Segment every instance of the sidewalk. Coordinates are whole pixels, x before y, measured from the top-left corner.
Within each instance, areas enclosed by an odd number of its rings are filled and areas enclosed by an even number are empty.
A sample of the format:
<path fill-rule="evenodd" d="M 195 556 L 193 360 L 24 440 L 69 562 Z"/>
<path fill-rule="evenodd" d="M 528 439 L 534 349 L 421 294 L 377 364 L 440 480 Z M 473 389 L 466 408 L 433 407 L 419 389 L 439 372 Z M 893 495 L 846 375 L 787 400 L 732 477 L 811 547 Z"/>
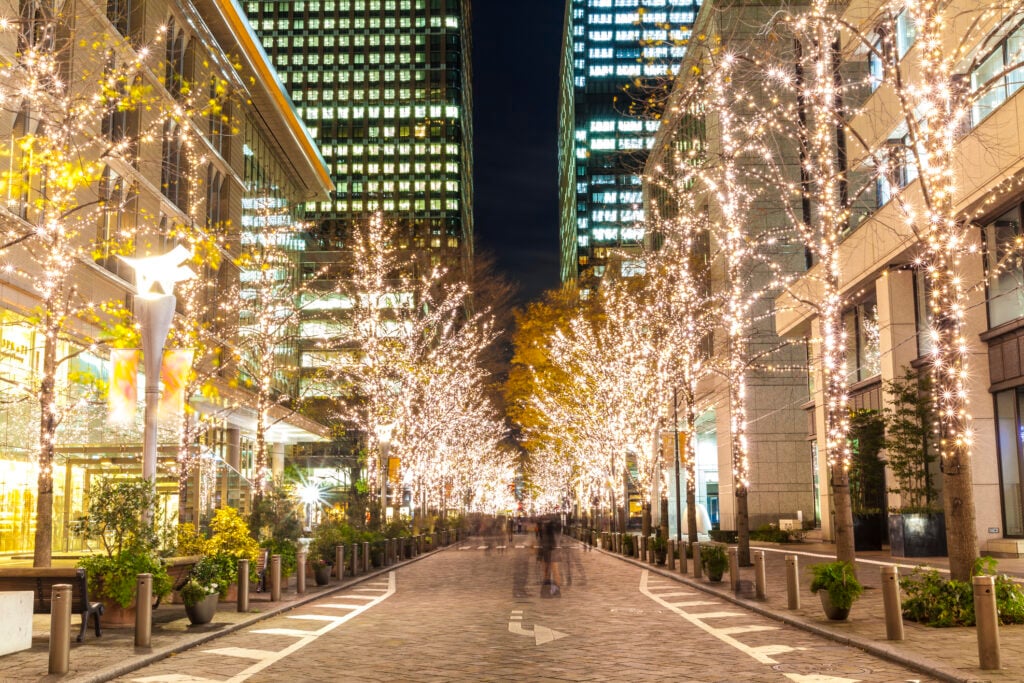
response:
<path fill-rule="evenodd" d="M 445 549 L 441 548 L 355 577 L 346 576 L 342 583 L 333 578 L 327 586 L 317 587 L 310 574 L 307 578 L 306 594 L 298 595 L 294 576 L 283 587 L 280 601 L 272 604 L 269 592 L 258 593 L 250 592 L 250 612 L 238 613 L 235 602 L 221 602 L 212 624 L 190 626 L 182 604 L 161 604 L 153 613 L 151 648 L 137 648 L 134 644 L 134 628 L 103 628 L 101 637 L 97 639 L 91 625 L 81 643 L 75 642 L 80 624 L 79 615 L 72 614 L 72 635 L 69 672 L 64 676 L 48 675 L 48 660 L 50 615 L 34 615 L 32 647 L 28 650 L 0 657 L 0 683 L 14 683 L 24 681 L 54 681 L 84 683 L 107 681 L 188 649 L 335 592 L 346 590 L 352 586 Z"/>
<path fill-rule="evenodd" d="M 761 601 L 754 596 L 754 567 L 740 567 L 740 593 L 731 592 L 728 571 L 720 584 L 693 578 L 692 558 L 688 565 L 689 574 L 680 574 L 678 563 L 674 571 L 641 563 L 635 558 L 617 557 L 664 576 L 670 576 L 684 583 L 785 623 L 864 650 L 881 657 L 916 669 L 932 677 L 948 681 L 979 683 L 983 681 L 1024 681 L 1024 625 L 1000 626 L 1001 670 L 987 671 L 979 669 L 976 628 L 932 628 L 904 620 L 905 640 L 888 641 L 886 635 L 880 574 L 880 566 L 898 564 L 901 577 L 907 575 L 915 566 L 926 565 L 943 571 L 948 568 L 947 558 L 894 558 L 884 551 L 857 552 L 857 575 L 866 588 L 846 621 L 836 622 L 825 618 L 818 596 L 808 590 L 811 580 L 810 565 L 835 558 L 835 546 L 827 543 L 765 544 L 754 542 L 750 548 L 765 550 L 767 600 Z M 786 588 L 785 555 L 797 555 L 800 569 L 800 609 L 789 611 Z M 1024 559 L 998 559 L 999 572 L 1024 578 Z"/>

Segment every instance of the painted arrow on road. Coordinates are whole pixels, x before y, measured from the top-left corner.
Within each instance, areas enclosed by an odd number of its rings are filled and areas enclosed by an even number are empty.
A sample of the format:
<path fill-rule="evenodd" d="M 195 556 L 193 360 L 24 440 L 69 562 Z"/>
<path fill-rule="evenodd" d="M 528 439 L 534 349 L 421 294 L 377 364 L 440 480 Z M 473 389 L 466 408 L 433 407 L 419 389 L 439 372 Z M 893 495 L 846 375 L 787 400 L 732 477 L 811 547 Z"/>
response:
<path fill-rule="evenodd" d="M 508 626 L 509 632 L 514 634 L 534 637 L 537 646 L 560 639 L 569 635 L 540 625 L 535 624 L 532 630 L 524 628 L 521 623 L 522 619 L 522 610 L 517 610 L 512 612 Z"/>

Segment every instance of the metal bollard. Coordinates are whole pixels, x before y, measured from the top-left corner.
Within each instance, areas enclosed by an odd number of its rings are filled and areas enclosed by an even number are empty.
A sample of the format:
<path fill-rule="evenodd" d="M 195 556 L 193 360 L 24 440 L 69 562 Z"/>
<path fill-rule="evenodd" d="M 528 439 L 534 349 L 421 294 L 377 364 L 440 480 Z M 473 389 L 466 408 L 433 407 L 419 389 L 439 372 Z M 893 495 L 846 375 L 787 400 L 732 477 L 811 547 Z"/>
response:
<path fill-rule="evenodd" d="M 904 640 L 904 631 L 901 607 L 901 600 L 897 566 L 892 565 L 880 567 L 883 601 L 886 626 L 887 640 Z"/>
<path fill-rule="evenodd" d="M 357 576 L 360 572 L 360 544 L 354 542 L 352 550 L 352 575 Z"/>
<path fill-rule="evenodd" d="M 995 576 L 973 576 L 973 583 L 974 603 L 976 616 L 979 660 L 980 668 L 984 670 L 995 670 L 1001 668 L 1001 660 L 995 585 Z"/>
<path fill-rule="evenodd" d="M 249 560 L 244 558 L 238 560 L 237 577 L 237 611 L 244 613 L 249 611 Z"/>
<path fill-rule="evenodd" d="M 755 580 L 755 595 L 758 600 L 766 600 L 766 579 L 765 552 L 762 550 L 754 550 Z"/>
<path fill-rule="evenodd" d="M 702 571 L 700 547 L 700 543 L 695 541 L 692 545 L 693 557 L 693 576 L 696 580 L 702 578 Z"/>
<path fill-rule="evenodd" d="M 788 604 L 788 609 L 793 610 L 800 609 L 799 574 L 798 557 L 795 555 L 785 555 Z"/>
<path fill-rule="evenodd" d="M 674 570 L 675 566 L 675 562 L 677 551 L 677 545 L 675 540 L 669 540 L 668 544 L 667 561 L 667 568 L 669 571 Z"/>
<path fill-rule="evenodd" d="M 300 595 L 306 593 L 306 573 L 307 551 L 298 551 L 297 556 L 296 577 L 297 581 L 296 588 L 296 593 Z"/>
<path fill-rule="evenodd" d="M 679 569 L 681 574 L 687 574 L 687 550 L 688 542 L 684 540 L 678 543 L 679 563 Z"/>
<path fill-rule="evenodd" d="M 363 542 L 363 573 L 369 572 L 370 568 L 370 542 Z"/>
<path fill-rule="evenodd" d="M 148 573 L 137 574 L 136 616 L 135 623 L 135 647 L 151 647 L 152 617 L 152 574 Z"/>
<path fill-rule="evenodd" d="M 734 547 L 728 547 L 727 551 L 729 563 L 729 572 L 730 590 L 735 593 L 739 591 L 739 576 L 738 553 L 738 548 Z"/>
<path fill-rule="evenodd" d="M 70 637 L 72 586 L 68 584 L 57 584 L 52 587 L 51 594 L 51 612 L 48 673 L 62 675 L 68 672 L 70 664 Z"/>
<path fill-rule="evenodd" d="M 344 578 L 344 568 L 345 556 L 344 545 L 336 545 L 336 557 L 335 562 L 337 578 L 340 580 Z"/>
<path fill-rule="evenodd" d="M 271 556 L 270 569 L 271 601 L 275 602 L 279 602 L 281 598 L 281 557 L 278 553 Z"/>

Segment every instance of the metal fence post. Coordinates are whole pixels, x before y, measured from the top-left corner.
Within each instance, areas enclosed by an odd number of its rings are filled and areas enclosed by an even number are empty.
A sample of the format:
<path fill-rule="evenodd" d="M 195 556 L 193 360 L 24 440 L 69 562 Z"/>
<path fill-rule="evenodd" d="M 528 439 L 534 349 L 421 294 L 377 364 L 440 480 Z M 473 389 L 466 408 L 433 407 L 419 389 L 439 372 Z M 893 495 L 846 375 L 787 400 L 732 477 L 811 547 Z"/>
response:
<path fill-rule="evenodd" d="M 897 566 L 889 565 L 880 568 L 882 586 L 887 640 L 904 640 L 904 631 L 901 607 L 901 600 Z"/>
<path fill-rule="evenodd" d="M 52 587 L 51 596 L 51 612 L 48 673 L 62 675 L 68 672 L 70 664 L 70 633 L 72 590 L 71 584 L 57 584 Z"/>
<path fill-rule="evenodd" d="M 754 550 L 755 578 L 755 595 L 758 600 L 766 600 L 766 579 L 765 550 Z"/>
<path fill-rule="evenodd" d="M 800 609 L 799 576 L 798 556 L 794 555 L 785 555 L 788 604 L 788 609 L 793 610 Z"/>
<path fill-rule="evenodd" d="M 249 608 L 249 559 L 243 558 L 238 560 L 237 579 L 237 612 L 248 612 Z"/>
<path fill-rule="evenodd" d="M 973 589 L 977 628 L 978 648 L 980 668 L 984 670 L 995 670 L 1001 668 L 1001 659 L 995 586 L 995 576 L 973 576 Z"/>
<path fill-rule="evenodd" d="M 281 555 L 275 554 L 271 556 L 270 569 L 271 601 L 276 602 L 280 601 L 281 597 Z"/>
<path fill-rule="evenodd" d="M 152 617 L 152 574 L 148 573 L 137 574 L 136 616 L 135 625 L 135 647 L 151 647 Z"/>

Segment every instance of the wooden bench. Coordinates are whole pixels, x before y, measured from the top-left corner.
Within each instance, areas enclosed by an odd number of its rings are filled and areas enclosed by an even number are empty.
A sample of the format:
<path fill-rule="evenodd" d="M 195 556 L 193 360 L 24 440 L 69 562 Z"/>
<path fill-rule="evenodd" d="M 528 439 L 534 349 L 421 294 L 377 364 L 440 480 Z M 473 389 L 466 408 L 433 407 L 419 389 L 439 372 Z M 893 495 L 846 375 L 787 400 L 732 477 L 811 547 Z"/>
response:
<path fill-rule="evenodd" d="M 180 591 L 188 580 L 191 570 L 195 565 L 204 556 L 200 555 L 193 556 L 184 556 L 164 558 L 162 562 L 170 578 L 173 591 Z M 154 607 L 158 607 L 161 601 L 159 597 L 155 602 Z"/>
<path fill-rule="evenodd" d="M 256 588 L 256 592 L 262 592 L 266 591 L 266 575 L 269 567 L 270 559 L 270 551 L 266 548 L 261 548 L 257 558 L 256 569 L 257 581 Z"/>
<path fill-rule="evenodd" d="M 100 617 L 103 613 L 103 605 L 98 602 L 91 602 L 88 598 L 86 572 L 81 568 L 0 568 L 0 591 L 33 591 L 33 614 L 49 614 L 51 610 L 51 599 L 53 586 L 60 584 L 70 584 L 72 588 L 72 611 L 81 613 L 81 629 L 76 641 L 82 642 L 91 614 L 94 619 L 96 637 L 101 636 Z"/>

